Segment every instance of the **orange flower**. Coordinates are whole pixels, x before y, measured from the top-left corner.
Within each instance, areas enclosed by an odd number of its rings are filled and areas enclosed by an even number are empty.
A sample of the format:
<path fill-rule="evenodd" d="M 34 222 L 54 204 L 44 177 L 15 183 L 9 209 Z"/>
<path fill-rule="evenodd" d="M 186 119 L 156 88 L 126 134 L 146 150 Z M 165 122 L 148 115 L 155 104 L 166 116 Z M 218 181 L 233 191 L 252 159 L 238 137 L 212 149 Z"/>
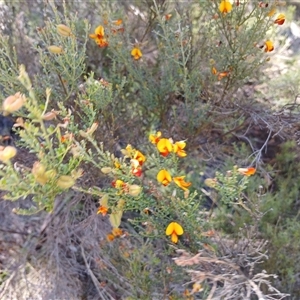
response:
<path fill-rule="evenodd" d="M 283 14 L 279 14 L 274 22 L 274 23 L 279 25 L 283 25 L 285 21 L 285 15 Z"/>
<path fill-rule="evenodd" d="M 217 75 L 218 73 L 217 69 L 214 67 L 212 67 L 212 73 L 213 75 Z"/>
<path fill-rule="evenodd" d="M 111 233 L 107 234 L 107 238 L 106 236 L 107 240 L 107 241 L 112 242 L 115 238 L 116 237 L 112 234 Z"/>
<path fill-rule="evenodd" d="M 167 21 L 171 19 L 172 15 L 173 14 L 166 14 L 165 17 L 166 22 Z"/>
<path fill-rule="evenodd" d="M 114 21 L 111 22 L 115 25 L 118 26 L 122 25 L 123 22 L 122 19 L 118 19 Z"/>
<path fill-rule="evenodd" d="M 136 46 L 132 49 L 131 54 L 135 60 L 139 60 L 142 56 L 142 53 L 139 47 Z"/>
<path fill-rule="evenodd" d="M 265 52 L 270 52 L 274 50 L 274 46 L 272 41 L 269 40 L 265 42 Z"/>
<path fill-rule="evenodd" d="M 238 171 L 240 174 L 247 176 L 250 176 L 255 174 L 256 173 L 256 169 L 253 167 L 249 167 L 251 168 L 239 168 Z"/>
<path fill-rule="evenodd" d="M 108 42 L 106 38 L 105 37 L 104 27 L 100 25 L 95 30 L 94 34 L 89 34 L 89 37 L 95 40 L 96 44 L 101 48 L 106 47 L 108 46 Z"/>
<path fill-rule="evenodd" d="M 189 186 L 191 186 L 191 183 L 189 182 L 185 182 L 184 180 L 185 176 L 181 176 L 177 177 L 174 177 L 173 179 L 176 184 L 181 188 L 186 191 L 187 191 Z"/>
<path fill-rule="evenodd" d="M 224 14 L 229 13 L 232 9 L 232 5 L 229 1 L 225 0 L 222 0 L 219 6 L 219 8 L 220 12 Z"/>
<path fill-rule="evenodd" d="M 162 134 L 159 130 L 158 132 L 155 133 L 157 134 L 150 134 L 149 136 L 149 140 L 151 143 L 156 144 L 158 143 Z"/>
<path fill-rule="evenodd" d="M 122 229 L 118 228 L 113 228 L 112 230 L 112 234 L 116 237 L 120 237 L 123 233 Z"/>
<path fill-rule="evenodd" d="M 172 180 L 172 178 L 168 171 L 167 171 L 163 169 L 162 171 L 161 169 L 157 175 L 157 181 L 161 183 L 165 186 L 169 185 L 169 184 Z"/>
<path fill-rule="evenodd" d="M 218 75 L 218 80 L 220 80 L 225 77 L 228 76 L 229 72 L 227 71 L 223 71 L 225 72 L 220 72 Z"/>
<path fill-rule="evenodd" d="M 184 149 L 186 145 L 187 144 L 183 141 L 178 141 L 180 142 L 175 142 L 175 144 L 173 144 L 173 152 L 177 154 L 179 157 L 183 157 L 187 156 L 186 151 L 182 149 Z"/>
<path fill-rule="evenodd" d="M 169 139 L 163 138 L 159 140 L 157 144 L 157 148 L 162 156 L 166 156 L 171 152 L 172 152 L 173 147 L 171 141 Z"/>
<path fill-rule="evenodd" d="M 97 214 L 102 214 L 104 216 L 107 214 L 108 210 L 108 208 L 104 206 L 100 206 L 98 209 Z"/>
<path fill-rule="evenodd" d="M 176 222 L 172 222 L 167 226 L 165 234 L 168 236 L 171 235 L 171 240 L 173 243 L 177 243 L 178 241 L 178 236 L 183 234 L 184 232 L 184 231 L 181 225 Z"/>

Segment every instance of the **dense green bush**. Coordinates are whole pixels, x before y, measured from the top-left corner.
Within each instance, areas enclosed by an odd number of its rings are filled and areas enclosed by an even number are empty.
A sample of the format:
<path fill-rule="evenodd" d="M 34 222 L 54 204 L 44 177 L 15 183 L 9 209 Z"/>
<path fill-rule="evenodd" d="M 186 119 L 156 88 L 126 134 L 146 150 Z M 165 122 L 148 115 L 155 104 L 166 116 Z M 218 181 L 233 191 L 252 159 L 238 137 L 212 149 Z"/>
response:
<path fill-rule="evenodd" d="M 285 23 L 284 6 L 282 2 L 212 0 L 187 3 L 154 0 L 135 3 L 112 1 L 45 3 L 43 15 L 39 14 L 39 1 L 24 7 L 21 2 L 4 4 L 3 12 L 7 17 L 0 39 L 0 62 L 2 74 L 0 81 L 3 114 L 12 118 L 19 129 L 13 144 L 0 148 L 1 172 L 0 186 L 4 199 L 17 201 L 12 210 L 27 222 L 39 221 L 26 236 L 15 256 L 19 259 L 17 270 L 26 270 L 27 276 L 6 264 L 3 268 L 0 297 L 27 297 L 34 289 L 25 282 L 36 284 L 37 273 L 40 279 L 33 298 L 100 299 L 281 299 L 299 294 L 299 283 L 292 279 L 298 271 L 298 215 L 293 208 L 298 205 L 297 160 L 296 142 L 288 142 L 280 147 L 278 137 L 292 140 L 298 118 L 296 106 L 280 107 L 275 111 L 270 98 L 262 100 L 259 84 L 273 66 L 273 53 L 281 48 L 276 41 L 280 33 L 278 28 Z M 274 147 L 278 155 L 269 154 L 268 147 Z"/>

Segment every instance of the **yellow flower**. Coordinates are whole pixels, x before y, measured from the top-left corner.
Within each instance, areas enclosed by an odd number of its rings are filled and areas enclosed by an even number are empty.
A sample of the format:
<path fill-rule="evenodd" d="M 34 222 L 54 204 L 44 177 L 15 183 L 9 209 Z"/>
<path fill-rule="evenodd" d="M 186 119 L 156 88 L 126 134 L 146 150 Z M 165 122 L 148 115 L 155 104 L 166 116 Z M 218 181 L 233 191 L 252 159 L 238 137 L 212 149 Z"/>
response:
<path fill-rule="evenodd" d="M 180 142 L 175 142 L 175 144 L 173 144 L 173 152 L 177 154 L 179 157 L 183 157 L 187 156 L 186 151 L 182 149 L 184 149 L 186 145 L 187 144 L 183 141 L 178 141 Z"/>
<path fill-rule="evenodd" d="M 285 15 L 283 14 L 279 14 L 274 22 L 274 23 L 279 25 L 283 25 L 285 21 Z"/>
<path fill-rule="evenodd" d="M 146 159 L 146 158 L 140 151 L 136 150 L 134 153 L 133 159 L 134 159 L 138 161 L 140 166 L 142 166 Z"/>
<path fill-rule="evenodd" d="M 161 183 L 165 186 L 169 185 L 172 180 L 172 178 L 168 171 L 167 171 L 163 169 L 162 171 L 161 169 L 157 175 L 157 181 Z"/>
<path fill-rule="evenodd" d="M 115 180 L 117 181 L 113 181 L 112 186 L 119 189 L 124 187 L 126 185 L 124 181 L 120 180 Z"/>
<path fill-rule="evenodd" d="M 139 60 L 142 56 L 142 53 L 139 47 L 136 46 L 132 49 L 131 54 L 135 60 Z"/>
<path fill-rule="evenodd" d="M 184 231 L 181 225 L 176 222 L 172 222 L 167 226 L 165 234 L 168 236 L 171 235 L 171 240 L 173 243 L 177 243 L 178 241 L 178 236 L 183 234 L 184 232 Z"/>
<path fill-rule="evenodd" d="M 156 144 L 158 143 L 162 134 L 159 130 L 158 132 L 155 133 L 157 134 L 150 134 L 149 136 L 149 140 L 151 143 Z"/>
<path fill-rule="evenodd" d="M 247 176 L 250 176 L 255 174 L 256 173 L 256 169 L 253 167 L 249 167 L 251 168 L 239 168 L 238 171 L 240 174 Z"/>
<path fill-rule="evenodd" d="M 89 36 L 90 38 L 95 40 L 96 44 L 101 48 L 108 46 L 108 42 L 106 38 L 105 39 L 105 34 L 104 27 L 100 25 L 95 30 L 94 34 L 89 34 Z"/>
<path fill-rule="evenodd" d="M 220 12 L 224 14 L 229 13 L 232 9 L 232 5 L 229 1 L 225 0 L 222 0 L 219 6 L 219 8 Z"/>
<path fill-rule="evenodd" d="M 270 52 L 274 50 L 274 46 L 272 41 L 269 40 L 265 42 L 265 52 Z"/>
<path fill-rule="evenodd" d="M 185 176 L 181 176 L 177 177 L 174 177 L 173 179 L 176 184 L 181 188 L 186 191 L 187 191 L 189 186 L 191 186 L 191 183 L 189 182 L 185 182 L 184 180 Z"/>
<path fill-rule="evenodd" d="M 159 140 L 157 144 L 157 148 L 162 156 L 166 156 L 171 152 L 172 152 L 173 147 L 171 141 L 169 139 L 163 138 Z"/>

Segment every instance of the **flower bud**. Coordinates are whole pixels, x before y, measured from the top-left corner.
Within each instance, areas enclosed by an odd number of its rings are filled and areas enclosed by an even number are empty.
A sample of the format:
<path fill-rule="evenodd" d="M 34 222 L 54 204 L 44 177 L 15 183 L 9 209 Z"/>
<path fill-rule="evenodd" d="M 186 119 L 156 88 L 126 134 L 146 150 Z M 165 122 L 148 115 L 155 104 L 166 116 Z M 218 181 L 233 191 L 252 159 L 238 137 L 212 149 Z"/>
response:
<path fill-rule="evenodd" d="M 12 158 L 17 154 L 17 151 L 15 147 L 11 146 L 8 146 L 6 147 L 2 150 L 0 152 L 0 161 L 5 162 L 9 161 Z"/>
<path fill-rule="evenodd" d="M 130 185 L 129 188 L 128 194 L 134 197 L 138 196 L 140 193 L 142 189 L 139 185 L 137 185 L 133 184 L 135 185 Z"/>
<path fill-rule="evenodd" d="M 95 121 L 89 129 L 88 129 L 86 133 L 90 135 L 94 133 L 98 127 L 99 124 L 96 122 Z"/>
<path fill-rule="evenodd" d="M 43 120 L 48 121 L 55 119 L 58 114 L 59 114 L 59 111 L 52 110 L 49 112 L 45 113 L 42 117 Z"/>
<path fill-rule="evenodd" d="M 60 24 L 55 27 L 57 27 L 57 31 L 61 36 L 66 37 L 67 37 L 72 35 L 72 33 L 71 29 L 67 26 L 63 24 Z"/>
<path fill-rule="evenodd" d="M 51 180 L 54 179 L 54 178 L 57 174 L 56 170 L 52 169 L 50 170 L 49 170 L 45 172 L 45 177 L 46 175 L 47 179 Z"/>
<path fill-rule="evenodd" d="M 75 179 L 74 179 L 70 176 L 66 175 L 62 175 L 58 178 L 57 182 L 57 186 L 63 189 L 68 189 L 74 185 L 75 183 Z"/>
<path fill-rule="evenodd" d="M 101 172 L 105 174 L 107 174 L 111 172 L 112 170 L 112 168 L 108 167 L 103 167 L 102 169 L 101 167 Z"/>
<path fill-rule="evenodd" d="M 36 161 L 33 166 L 32 171 L 31 171 L 34 176 L 35 180 L 39 183 L 43 185 L 47 183 L 48 179 L 48 176 L 46 174 L 46 170 L 45 166 L 38 161 Z"/>
<path fill-rule="evenodd" d="M 4 114 L 5 115 L 7 115 L 20 109 L 24 104 L 26 100 L 25 96 L 19 92 L 14 95 L 8 97 L 4 100 L 2 108 L 3 108 Z"/>
<path fill-rule="evenodd" d="M 58 46 L 52 45 L 48 47 L 48 51 L 54 54 L 59 54 L 64 53 L 64 52 L 63 48 Z"/>
<path fill-rule="evenodd" d="M 46 170 L 45 166 L 38 161 L 37 161 L 33 164 L 32 173 L 34 175 L 41 175 L 45 173 L 46 171 Z"/>
<path fill-rule="evenodd" d="M 80 168 L 76 170 L 72 170 L 71 173 L 72 178 L 76 179 L 75 180 L 81 177 L 82 177 L 82 176 L 84 173 L 83 169 Z"/>

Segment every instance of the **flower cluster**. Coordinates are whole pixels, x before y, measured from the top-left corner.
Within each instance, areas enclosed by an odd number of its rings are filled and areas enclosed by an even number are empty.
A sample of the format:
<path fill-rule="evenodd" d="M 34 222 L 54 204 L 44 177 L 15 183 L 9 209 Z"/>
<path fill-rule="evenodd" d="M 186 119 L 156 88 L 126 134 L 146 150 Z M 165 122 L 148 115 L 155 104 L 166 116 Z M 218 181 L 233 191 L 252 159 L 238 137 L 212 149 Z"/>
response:
<path fill-rule="evenodd" d="M 188 155 L 184 149 L 186 146 L 186 141 L 181 141 L 173 142 L 172 138 L 166 139 L 168 138 L 162 138 L 162 133 L 159 131 L 154 134 L 150 134 L 149 139 L 150 142 L 156 145 L 158 151 L 163 157 L 167 157 L 171 153 L 175 153 L 178 157 L 182 158 Z M 158 172 L 157 177 L 157 181 L 160 182 L 164 186 L 168 186 L 173 180 L 174 183 L 185 191 L 187 191 L 191 184 L 191 183 L 184 180 L 185 176 L 172 177 L 170 173 L 167 170 L 163 169 Z"/>
<path fill-rule="evenodd" d="M 171 152 L 176 153 L 178 157 L 183 157 L 187 156 L 186 151 L 183 149 L 187 146 L 186 145 L 185 141 L 179 141 L 174 143 L 172 139 L 161 138 L 162 133 L 159 131 L 155 134 L 150 134 L 149 139 L 151 143 L 156 144 L 157 148 L 161 155 L 165 157 L 169 155 Z"/>
<path fill-rule="evenodd" d="M 95 30 L 93 34 L 89 34 L 89 36 L 90 38 L 95 40 L 96 44 L 101 48 L 107 47 L 108 45 L 108 41 L 106 37 L 105 36 L 105 31 L 103 26 L 101 25 L 99 25 Z"/>
<path fill-rule="evenodd" d="M 105 29 L 103 25 L 100 25 L 95 29 L 94 33 L 89 34 L 89 37 L 95 41 L 97 45 L 101 48 L 106 48 L 109 44 L 109 38 L 107 34 L 105 34 Z M 105 25 L 109 25 L 110 32 L 113 34 L 122 33 L 124 32 L 123 21 L 120 19 L 109 22 L 108 20 L 104 20 L 103 24 Z M 135 43 L 131 51 L 131 56 L 132 56 L 134 60 L 138 60 L 143 56 L 142 52 L 138 43 Z M 56 53 L 62 53 L 61 49 L 54 49 L 58 52 Z"/>
<path fill-rule="evenodd" d="M 138 150 L 134 149 L 129 143 L 126 148 L 121 150 L 122 154 L 126 157 L 124 158 L 130 158 L 131 168 L 131 170 L 132 174 L 138 177 L 140 177 L 142 174 L 142 167 L 145 161 L 146 161 L 146 157 Z"/>
<path fill-rule="evenodd" d="M 219 10 L 224 16 L 228 13 L 229 13 L 233 10 L 233 6 L 231 2 L 227 0 L 222 0 L 219 5 Z M 259 48 L 264 48 L 265 53 L 266 52 L 270 52 L 274 50 L 274 46 L 272 41 L 268 40 Z M 285 15 L 281 13 L 276 17 L 275 21 L 274 19 L 274 24 L 281 25 L 283 25 L 285 21 Z M 270 18 L 276 13 L 276 2 L 275 5 L 271 7 L 271 10 L 266 13 L 266 16 Z M 268 8 L 268 3 L 263 2 L 259 2 L 258 5 L 261 9 Z M 218 81 L 222 78 L 221 74 L 223 73 L 218 73 L 214 67 L 212 71 L 214 75 L 218 75 Z M 239 7 L 239 1 L 235 1 L 235 5 Z M 226 72 L 222 72 L 226 75 L 222 77 L 227 76 Z"/>
<path fill-rule="evenodd" d="M 162 183 L 163 186 L 165 186 L 169 185 L 172 181 L 173 180 L 175 184 L 181 188 L 186 192 L 191 185 L 191 183 L 184 180 L 185 176 L 183 176 L 173 177 L 173 179 L 168 171 L 164 169 L 163 169 L 159 171 L 157 175 L 157 181 L 161 183 Z"/>

